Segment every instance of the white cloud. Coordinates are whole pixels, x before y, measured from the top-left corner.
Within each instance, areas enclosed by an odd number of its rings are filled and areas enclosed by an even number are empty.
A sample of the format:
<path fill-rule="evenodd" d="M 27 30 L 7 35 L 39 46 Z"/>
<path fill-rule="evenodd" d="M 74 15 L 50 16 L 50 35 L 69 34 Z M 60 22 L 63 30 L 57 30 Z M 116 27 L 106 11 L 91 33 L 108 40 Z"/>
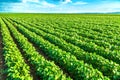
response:
<path fill-rule="evenodd" d="M 38 3 L 40 1 L 38 0 L 22 0 L 23 3 L 32 2 Z"/>
<path fill-rule="evenodd" d="M 48 1 L 42 0 L 22 0 L 23 5 L 24 4 L 27 5 L 27 3 L 31 2 L 29 3 L 35 3 L 36 5 L 35 6 L 50 7 L 55 7 L 57 5 L 50 3 L 46 2 Z M 31 4 L 31 5 L 32 5 L 33 4 Z M 26 4 L 25 4 L 25 3 L 26 3 Z"/>
<path fill-rule="evenodd" d="M 64 0 L 66 1 L 62 2 L 62 4 L 72 3 L 72 0 Z"/>
<path fill-rule="evenodd" d="M 75 5 L 80 5 L 89 4 L 87 2 L 79 1 L 72 4 Z"/>
<path fill-rule="evenodd" d="M 112 2 L 114 3 L 103 4 L 102 7 L 110 8 L 114 9 L 112 8 L 120 8 L 120 2 Z"/>
<path fill-rule="evenodd" d="M 45 1 L 43 1 L 42 0 L 41 5 L 43 5 L 43 7 L 55 7 L 57 5 L 49 3 Z"/>
<path fill-rule="evenodd" d="M 102 4 L 99 4 L 93 5 L 91 10 L 94 12 L 96 11 L 97 12 L 115 12 L 119 11 L 120 12 L 119 8 L 120 10 L 120 2 L 106 2 Z"/>

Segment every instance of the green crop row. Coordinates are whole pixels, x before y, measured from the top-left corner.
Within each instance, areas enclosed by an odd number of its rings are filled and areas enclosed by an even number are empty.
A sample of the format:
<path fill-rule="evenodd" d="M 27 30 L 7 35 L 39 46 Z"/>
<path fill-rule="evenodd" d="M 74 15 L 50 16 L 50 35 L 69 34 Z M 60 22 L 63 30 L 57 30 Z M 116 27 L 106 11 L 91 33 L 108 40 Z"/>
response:
<path fill-rule="evenodd" d="M 95 34 L 97 33 L 89 29 L 87 30 L 83 29 L 84 27 L 84 25 L 81 29 L 77 29 L 79 30 L 72 28 L 74 27 L 69 27 L 69 25 L 67 29 L 65 25 L 65 27 L 60 27 L 54 24 L 53 25 L 55 26 L 53 26 L 49 24 L 48 23 L 49 26 L 44 26 L 38 23 L 36 23 L 40 25 L 37 27 L 42 28 L 44 27 L 50 30 L 55 30 L 55 32 L 65 33 L 63 34 L 68 35 L 76 37 L 75 38 L 83 40 L 87 40 L 89 42 L 93 42 L 98 45 L 102 47 L 103 46 L 105 48 L 109 48 L 113 50 L 113 47 L 115 51 L 116 47 L 118 51 L 120 49 L 120 47 L 117 45 L 120 44 L 119 39 L 120 38 L 116 36 L 118 38 L 113 39 L 112 37 L 115 37 L 115 35 L 115 34 L 108 36 L 110 35 L 104 35 L 103 33 L 101 38 L 101 35 L 100 37 L 101 34 L 98 35 Z M 30 24 L 28 21 L 27 23 L 28 23 L 32 26 L 36 26 L 32 24 L 34 23 Z M 110 36 L 110 40 L 108 39 Z M 52 27 L 49 27 L 50 25 Z M 118 46 L 119 48 L 119 49 L 117 48 Z"/>
<path fill-rule="evenodd" d="M 119 56 L 120 50 L 120 36 L 119 38 L 120 30 L 120 19 L 119 15 L 85 15 L 69 14 L 71 15 L 62 14 L 58 15 L 58 14 L 51 15 L 53 14 L 40 14 L 42 15 L 36 14 L 29 14 L 21 15 L 17 14 L 15 15 L 10 15 L 4 16 L 4 19 L 3 19 L 8 26 L 9 31 L 18 47 L 22 53 L 22 55 L 27 62 L 31 69 L 31 65 L 32 65 L 32 69 L 30 70 L 35 70 L 34 72 L 33 79 L 35 79 L 35 77 L 41 77 L 39 78 L 43 80 L 46 79 L 58 79 L 71 79 L 71 78 L 75 80 L 105 80 L 109 79 L 114 80 L 119 80 L 120 78 L 120 54 Z M 52 63 L 57 67 L 58 67 L 56 71 L 52 73 L 48 73 L 46 77 L 47 72 L 46 71 L 43 75 L 42 70 L 43 72 L 47 70 L 54 71 L 52 67 L 46 69 L 41 67 L 43 67 L 44 66 L 39 66 L 42 61 L 42 65 L 48 62 Z M 62 78 L 60 77 L 54 78 L 59 72 L 60 71 Z M 42 59 L 39 59 L 38 56 L 41 56 Z M 31 75 L 33 74 L 32 72 Z"/>
<path fill-rule="evenodd" d="M 59 32 L 57 32 L 53 31 L 53 32 L 48 29 L 46 29 L 46 31 L 55 35 L 59 37 L 64 39 L 65 40 L 69 43 L 71 43 L 81 48 L 86 51 L 94 53 L 94 52 L 99 55 L 103 56 L 104 58 L 108 58 L 106 59 L 112 60 L 117 63 L 120 63 L 120 55 L 118 51 L 114 50 L 115 51 L 110 51 L 106 49 L 104 49 L 104 47 L 97 46 L 95 43 L 91 42 L 87 42 L 74 38 L 73 38 L 70 36 L 63 34 L 62 34 Z M 22 24 L 20 22 L 17 23 Z M 26 26 L 25 24 L 24 26 Z"/>
<path fill-rule="evenodd" d="M 104 39 L 105 41 L 113 44 L 117 44 L 119 39 L 119 34 L 118 36 L 119 32 L 118 29 L 116 32 L 116 27 L 113 26 L 115 25 L 111 25 L 110 27 L 106 25 L 107 26 L 102 26 L 105 24 L 99 25 L 98 26 L 98 22 L 96 25 L 90 24 L 88 24 L 84 22 L 80 23 L 72 21 L 70 22 L 64 23 L 63 22 L 61 26 L 61 20 L 59 23 L 55 21 L 52 22 L 52 21 L 47 22 L 47 25 L 44 20 L 43 22 L 45 23 L 37 22 L 40 20 L 36 19 L 38 20 L 33 20 L 32 24 L 36 24 L 40 26 L 45 27 L 49 25 L 50 26 L 55 29 L 57 28 L 58 30 L 58 28 L 62 30 L 68 30 L 65 32 L 72 32 L 72 34 L 78 34 L 84 37 L 87 37 L 91 39 L 96 39 L 101 40 L 102 38 L 102 42 Z M 29 21 L 22 19 L 23 20 L 19 20 L 21 21 L 25 22 L 24 21 L 28 23 L 31 23 L 31 20 L 28 19 Z M 99 31 L 102 31 L 102 35 L 101 33 L 98 34 Z M 105 35 L 104 32 L 108 33 Z M 91 26 L 89 29 L 88 26 Z M 102 29 L 99 28 L 103 27 L 102 28 Z M 115 35 L 117 37 L 114 37 Z M 118 26 L 117 24 L 116 26 Z M 76 37 L 78 37 L 77 35 Z M 115 34 L 116 33 L 118 34 Z M 113 39 L 114 38 L 114 41 Z"/>
<path fill-rule="evenodd" d="M 72 38 L 75 37 L 73 38 L 79 39 L 83 41 L 90 42 L 92 42 L 98 45 L 98 46 L 106 48 L 110 50 L 119 50 L 120 48 L 118 45 L 120 44 L 118 40 L 113 40 L 112 38 L 109 42 L 106 42 L 107 41 L 108 41 L 108 37 L 107 39 L 104 35 L 104 37 L 100 37 L 99 35 L 93 35 L 97 33 L 92 34 L 88 33 L 92 31 L 89 30 L 89 32 L 82 32 L 84 31 L 82 28 L 82 31 L 74 32 L 77 31 L 72 28 L 65 29 L 65 26 L 64 28 L 53 26 L 54 27 L 44 26 L 46 27 L 40 26 L 36 26 L 33 24 L 28 23 L 32 26 L 35 27 L 36 27 L 43 30 L 44 29 L 45 30 L 49 29 L 49 31 L 51 31 L 55 32 L 53 31 L 57 32 L 67 35 L 72 36 Z M 69 29 L 74 30 L 72 31 L 68 31 Z M 98 40 L 95 38 L 100 38 Z M 79 33 L 80 33 L 80 35 L 76 34 Z M 104 38 L 105 40 L 105 41 L 104 43 Z"/>
<path fill-rule="evenodd" d="M 30 76 L 30 74 L 29 70 L 30 72 L 29 66 L 25 63 L 23 58 L 21 54 L 13 40 L 11 36 L 10 35 L 9 31 L 6 26 L 4 22 L 3 23 L 2 19 L 0 19 L 1 27 L 2 34 L 3 40 L 3 54 L 5 58 L 5 64 L 7 68 L 5 71 L 5 74 L 7 74 L 6 80 L 30 80 L 34 79 Z"/>
<path fill-rule="evenodd" d="M 69 43 L 71 43 L 81 48 L 86 51 L 94 53 L 95 51 L 95 53 L 104 57 L 110 60 L 112 60 L 116 62 L 117 63 L 119 63 L 120 61 L 120 55 L 118 51 L 117 50 L 111 51 L 108 50 L 103 47 L 97 46 L 95 43 L 87 41 L 87 42 L 77 39 L 74 37 L 73 38 L 70 36 L 63 34 L 59 32 L 51 31 L 48 29 L 44 29 L 44 31 L 49 32 L 52 34 L 64 39 L 65 40 Z"/>
<path fill-rule="evenodd" d="M 59 66 L 64 67 L 65 70 L 71 75 L 72 75 L 72 78 L 75 79 L 80 79 L 84 80 L 89 79 L 102 79 L 107 80 L 108 78 L 103 76 L 102 73 L 97 70 L 92 68 L 92 66 L 91 66 L 87 64 L 86 64 L 82 61 L 77 60 L 75 56 L 71 55 L 71 54 L 64 51 L 63 51 L 56 46 L 43 39 L 43 38 L 30 31 L 26 29 L 22 26 L 18 24 L 19 25 L 15 25 L 18 30 L 23 34 L 32 42 L 37 45 L 38 45 L 38 47 L 44 51 L 48 56 L 59 64 Z"/>
<path fill-rule="evenodd" d="M 5 21 L 13 35 L 16 40 L 17 40 L 18 44 L 21 48 L 26 54 L 25 53 L 26 58 L 34 68 L 36 72 L 35 74 L 41 78 L 41 79 L 46 80 L 71 80 L 71 79 L 69 76 L 68 79 L 64 73 L 63 75 L 63 72 L 59 67 L 54 64 L 54 62 L 48 61 L 41 55 L 36 51 L 32 44 L 28 42 L 27 38 L 26 38 L 15 29 L 14 26 L 7 21 L 5 19 Z"/>
<path fill-rule="evenodd" d="M 24 27 L 25 27 L 33 32 L 34 32 L 39 35 L 43 37 L 45 39 L 56 45 L 62 49 L 69 52 L 77 57 L 77 59 L 82 60 L 83 60 L 88 63 L 93 65 L 94 67 L 103 72 L 103 74 L 110 77 L 110 78 L 115 80 L 119 78 L 120 76 L 120 65 L 117 64 L 102 57 L 93 53 L 92 55 L 92 53 L 88 53 L 84 51 L 78 47 L 73 45 L 69 43 L 68 43 L 61 38 L 59 38 L 53 35 L 46 33 L 45 32 L 34 27 L 32 27 L 24 23 L 20 23 L 24 25 Z"/>
<path fill-rule="evenodd" d="M 108 42 L 111 42 L 109 43 L 107 42 L 104 42 L 104 39 L 105 38 L 106 41 L 108 41 L 108 39 L 104 36 L 105 37 L 103 38 L 102 36 L 102 40 L 100 39 L 101 40 L 96 40 L 96 37 L 100 37 L 99 38 L 101 37 L 93 34 L 97 34 L 95 33 L 90 35 L 90 33 L 88 33 L 92 31 L 87 32 L 82 32 L 85 30 L 81 29 L 83 31 L 79 31 L 75 33 L 74 34 L 74 31 L 75 31 L 77 31 L 72 28 L 65 29 L 63 29 L 67 27 L 66 26 L 63 28 L 62 28 L 58 26 L 57 28 L 55 24 L 55 26 L 51 26 L 51 28 L 49 23 L 49 26 L 35 26 L 34 24 L 30 24 L 31 26 L 39 28 L 45 31 L 48 30 L 48 32 L 51 32 L 49 33 L 53 32 L 57 32 L 67 35 L 72 36 L 72 38 L 81 39 L 79 40 L 85 41 L 89 43 L 92 42 L 96 44 L 101 47 L 106 48 L 108 51 L 108 48 L 111 52 L 112 51 L 114 50 L 118 52 L 119 51 L 120 52 L 119 48 L 120 50 L 119 43 L 120 45 L 119 41 L 113 40 L 112 39 Z M 81 35 L 82 36 L 77 35 L 76 33 L 80 33 Z M 68 31 L 69 29 L 73 30 L 73 32 L 72 31 Z M 91 39 L 89 39 L 90 36 Z M 87 37 L 82 37 L 85 36 Z M 110 43 L 111 43 L 113 43 L 111 44 Z M 117 45 L 114 45 L 115 44 Z"/>

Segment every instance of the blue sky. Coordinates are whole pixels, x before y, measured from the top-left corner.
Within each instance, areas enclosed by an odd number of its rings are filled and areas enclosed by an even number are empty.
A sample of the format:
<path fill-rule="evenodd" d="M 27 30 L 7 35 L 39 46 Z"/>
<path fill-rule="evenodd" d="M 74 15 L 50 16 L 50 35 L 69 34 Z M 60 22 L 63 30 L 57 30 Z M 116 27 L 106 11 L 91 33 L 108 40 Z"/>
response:
<path fill-rule="evenodd" d="M 23 12 L 27 13 L 25 12 L 30 13 L 82 13 L 91 12 L 89 13 L 96 12 L 104 12 L 102 13 L 111 12 L 120 12 L 120 0 L 0 0 L 0 12 Z"/>

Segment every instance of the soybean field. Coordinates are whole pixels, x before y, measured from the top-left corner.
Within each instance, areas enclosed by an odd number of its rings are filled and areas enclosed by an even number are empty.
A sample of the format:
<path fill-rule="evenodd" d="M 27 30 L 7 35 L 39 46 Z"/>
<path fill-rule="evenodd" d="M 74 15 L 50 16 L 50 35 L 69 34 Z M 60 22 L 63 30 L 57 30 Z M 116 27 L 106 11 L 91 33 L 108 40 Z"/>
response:
<path fill-rule="evenodd" d="M 114 14 L 0 14 L 0 80 L 120 80 L 120 15 Z"/>

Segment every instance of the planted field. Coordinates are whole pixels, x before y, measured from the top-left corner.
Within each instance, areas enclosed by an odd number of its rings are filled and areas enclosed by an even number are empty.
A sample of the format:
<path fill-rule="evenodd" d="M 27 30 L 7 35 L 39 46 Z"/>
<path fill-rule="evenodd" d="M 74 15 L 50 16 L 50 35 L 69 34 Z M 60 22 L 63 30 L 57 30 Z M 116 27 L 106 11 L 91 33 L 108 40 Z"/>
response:
<path fill-rule="evenodd" d="M 0 21 L 0 80 L 120 80 L 120 15 L 115 15 L 89 14 L 1 14 Z"/>

